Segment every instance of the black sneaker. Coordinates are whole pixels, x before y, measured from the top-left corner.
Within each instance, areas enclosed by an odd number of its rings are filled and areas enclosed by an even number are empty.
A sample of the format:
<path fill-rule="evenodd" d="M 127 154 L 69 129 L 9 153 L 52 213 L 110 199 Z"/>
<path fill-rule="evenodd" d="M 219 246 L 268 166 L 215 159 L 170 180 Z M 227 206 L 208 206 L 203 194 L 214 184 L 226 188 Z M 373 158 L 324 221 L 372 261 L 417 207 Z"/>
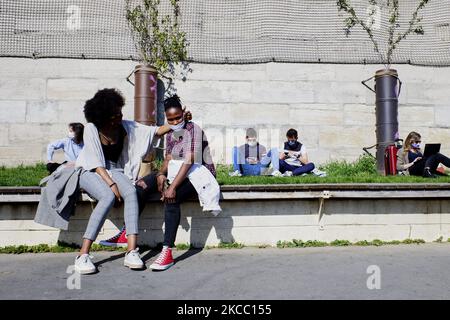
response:
<path fill-rule="evenodd" d="M 426 178 L 437 178 L 437 176 L 435 174 L 431 173 L 430 169 L 429 168 L 425 168 L 423 173 L 423 177 Z"/>

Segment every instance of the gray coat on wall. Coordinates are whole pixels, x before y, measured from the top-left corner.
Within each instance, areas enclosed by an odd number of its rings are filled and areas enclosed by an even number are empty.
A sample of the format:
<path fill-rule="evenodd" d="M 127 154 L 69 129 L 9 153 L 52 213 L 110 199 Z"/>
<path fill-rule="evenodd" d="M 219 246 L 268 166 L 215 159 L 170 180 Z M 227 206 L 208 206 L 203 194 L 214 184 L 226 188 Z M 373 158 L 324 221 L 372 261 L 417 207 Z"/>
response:
<path fill-rule="evenodd" d="M 46 181 L 47 185 L 41 189 L 41 195 L 34 221 L 37 223 L 56 228 L 67 230 L 70 217 L 74 210 L 76 203 L 80 196 L 79 187 L 79 178 L 83 168 L 78 168 L 68 167 L 60 170 L 56 170 L 53 174 L 41 181 L 42 186 Z"/>

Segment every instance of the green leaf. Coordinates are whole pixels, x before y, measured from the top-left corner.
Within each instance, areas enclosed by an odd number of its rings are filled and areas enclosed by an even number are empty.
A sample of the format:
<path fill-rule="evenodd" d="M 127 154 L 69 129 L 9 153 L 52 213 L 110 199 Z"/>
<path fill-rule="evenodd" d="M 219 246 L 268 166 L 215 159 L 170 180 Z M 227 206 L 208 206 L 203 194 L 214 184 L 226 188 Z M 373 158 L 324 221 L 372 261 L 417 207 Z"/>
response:
<path fill-rule="evenodd" d="M 185 33 L 180 30 L 178 19 L 180 15 L 179 0 L 171 0 L 170 4 L 172 8 L 172 13 L 161 17 L 159 13 L 160 0 L 144 0 L 144 8 L 137 6 L 133 7 L 132 1 L 126 0 L 126 16 L 142 61 L 155 67 L 160 74 L 165 75 L 169 70 L 169 64 L 177 64 L 187 60 L 187 43 Z"/>

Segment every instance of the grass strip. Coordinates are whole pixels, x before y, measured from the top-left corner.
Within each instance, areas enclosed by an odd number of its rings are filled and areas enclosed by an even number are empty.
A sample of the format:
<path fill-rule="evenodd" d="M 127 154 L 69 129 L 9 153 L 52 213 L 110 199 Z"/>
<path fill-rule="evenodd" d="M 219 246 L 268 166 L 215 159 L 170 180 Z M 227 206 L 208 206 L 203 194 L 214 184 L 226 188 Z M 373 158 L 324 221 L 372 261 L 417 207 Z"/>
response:
<path fill-rule="evenodd" d="M 370 241 L 359 241 L 353 243 L 347 240 L 335 240 L 329 243 L 315 240 L 310 240 L 306 241 L 294 239 L 291 241 L 277 241 L 276 248 L 297 248 L 320 247 L 337 247 L 360 246 L 374 246 L 399 245 L 410 245 L 415 244 L 417 245 L 427 243 L 422 239 L 411 239 L 388 241 L 384 241 L 377 239 Z M 79 251 L 80 246 L 75 244 L 70 244 L 58 241 L 57 245 L 51 246 L 46 244 L 42 244 L 31 246 L 24 245 L 0 247 L 0 254 L 46 253 L 67 253 Z M 254 246 L 247 246 L 241 243 L 232 242 L 228 243 L 221 242 L 216 246 L 205 246 L 204 249 L 222 249 L 263 248 L 272 248 L 271 245 L 262 244 Z M 94 243 L 91 250 L 92 252 L 107 251 L 112 251 L 125 252 L 127 248 L 119 248 L 102 246 Z M 188 243 L 176 244 L 175 249 L 182 251 L 192 249 L 203 249 L 200 247 L 196 247 Z M 161 250 L 162 245 L 160 244 L 155 247 L 145 246 L 139 246 L 141 252 L 147 251 L 152 249 Z M 440 243 L 446 243 L 440 238 L 433 242 Z M 450 244 L 450 237 L 446 242 Z"/>
<path fill-rule="evenodd" d="M 284 177 L 261 176 L 243 177 L 230 177 L 228 173 L 232 171 L 232 166 L 228 165 L 217 165 L 217 179 L 220 185 L 262 185 L 285 184 L 309 184 L 328 183 L 332 184 L 339 183 L 450 183 L 450 176 L 440 176 L 436 179 L 429 179 L 413 176 L 382 176 L 377 173 L 375 159 L 367 155 L 362 155 L 355 162 L 339 161 L 334 161 L 320 166 L 320 169 L 327 172 L 327 177 L 318 177 L 311 174 L 306 176 Z M 0 186 L 37 186 L 40 180 L 47 175 L 45 164 L 41 163 L 33 166 L 21 166 L 12 168 L 0 167 Z M 160 165 L 160 161 L 156 164 Z"/>

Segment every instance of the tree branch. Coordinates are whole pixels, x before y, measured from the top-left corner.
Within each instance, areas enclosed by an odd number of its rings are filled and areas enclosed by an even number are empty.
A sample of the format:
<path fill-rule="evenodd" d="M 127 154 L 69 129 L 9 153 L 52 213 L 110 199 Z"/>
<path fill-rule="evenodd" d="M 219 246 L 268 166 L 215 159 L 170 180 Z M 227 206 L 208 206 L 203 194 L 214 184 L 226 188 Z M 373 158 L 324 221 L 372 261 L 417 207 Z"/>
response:
<path fill-rule="evenodd" d="M 349 2 L 348 0 L 337 0 L 338 10 L 340 11 L 342 10 L 351 16 L 346 19 L 346 25 L 348 34 L 352 28 L 357 24 L 361 26 L 368 34 L 370 39 L 374 46 L 375 51 L 379 54 L 382 63 L 386 66 L 384 55 L 380 52 L 378 42 L 375 40 L 373 32 L 371 28 L 374 25 L 372 24 L 370 28 L 366 23 L 357 16 L 356 12 Z M 378 5 L 377 0 L 369 0 L 372 5 Z"/>
<path fill-rule="evenodd" d="M 418 17 L 418 14 L 420 10 L 422 10 L 429 1 L 430 0 L 421 0 L 421 1 L 415 11 L 413 12 L 411 20 L 409 22 L 409 26 L 408 30 L 404 33 L 398 35 L 397 39 L 394 43 L 394 45 L 397 45 L 400 41 L 404 39 L 410 34 L 414 32 L 418 34 L 424 34 L 423 29 L 421 26 L 417 26 L 417 24 L 421 22 L 422 19 Z"/>

